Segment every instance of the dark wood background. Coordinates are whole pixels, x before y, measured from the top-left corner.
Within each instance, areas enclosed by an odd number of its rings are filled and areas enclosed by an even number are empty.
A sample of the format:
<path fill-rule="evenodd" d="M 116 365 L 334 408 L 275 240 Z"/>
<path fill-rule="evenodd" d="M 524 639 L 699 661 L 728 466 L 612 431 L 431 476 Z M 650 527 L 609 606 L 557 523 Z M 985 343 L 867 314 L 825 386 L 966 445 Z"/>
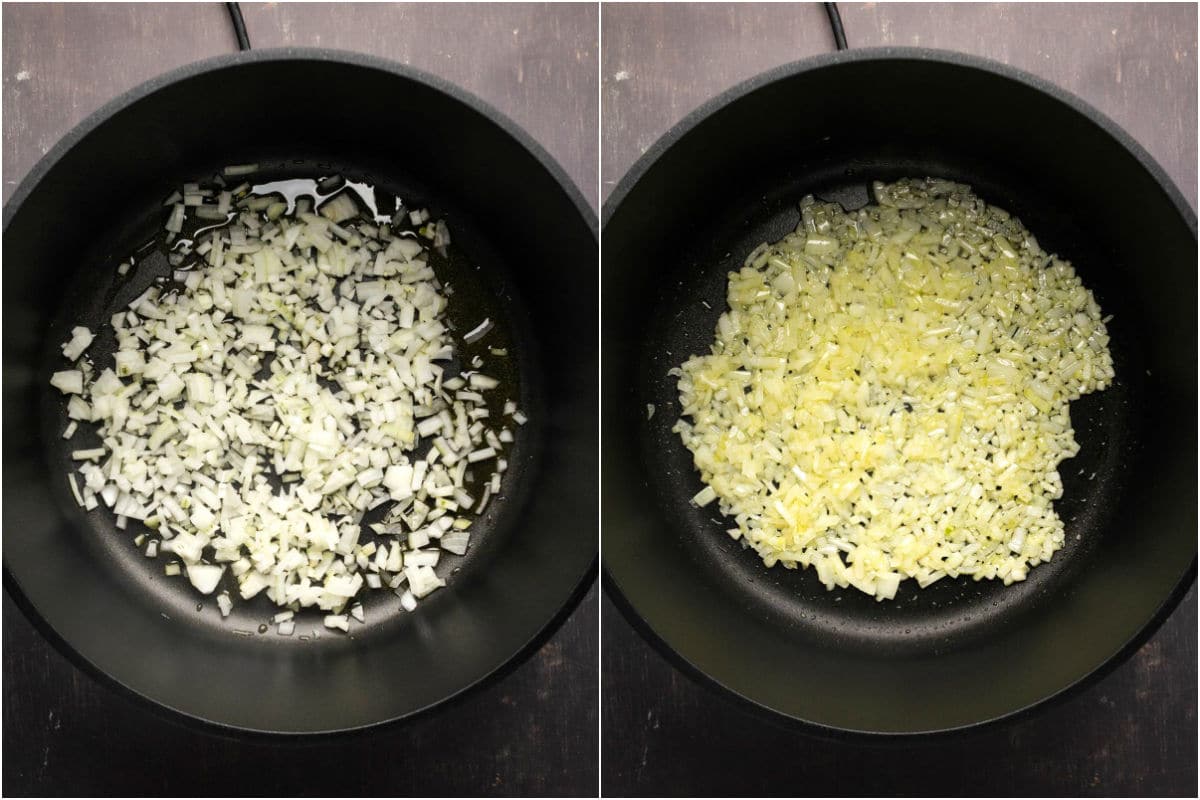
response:
<path fill-rule="evenodd" d="M 7 795 L 595 795 L 597 788 L 597 592 L 594 587 L 574 614 L 540 651 L 506 678 L 443 711 L 361 737 L 307 744 L 241 741 L 187 728 L 127 700 L 76 669 L 33 630 L 6 592 L 3 603 L 3 794 Z M 597 202 L 597 7 L 593 5 L 469 5 L 241 4 L 253 46 L 317 46 L 367 52 L 421 68 L 466 88 L 520 124 L 560 162 L 594 207 Z M 221 3 L 177 4 L 4 5 L 3 12 L 3 195 L 5 200 L 36 161 L 75 124 L 116 95 L 170 68 L 237 49 L 232 27 Z"/>
<path fill-rule="evenodd" d="M 1177 611 L 1134 657 L 1087 691 L 1032 718 L 954 739 L 891 746 L 832 743 L 786 730 L 755 718 L 676 671 L 631 629 L 607 597 L 602 607 L 602 784 L 605 795 L 1157 795 L 1197 795 L 1196 595 L 1194 587 Z M 964 51 L 1003 61 L 1051 80 L 1082 97 L 1122 125 L 1160 162 L 1195 208 L 1197 183 L 1196 6 L 1121 4 L 839 4 L 850 46 L 916 45 Z M 602 12 L 602 177 L 605 196 L 637 158 L 674 123 L 714 95 L 770 67 L 834 49 L 828 22 L 819 3 L 795 4 L 605 5 Z"/>

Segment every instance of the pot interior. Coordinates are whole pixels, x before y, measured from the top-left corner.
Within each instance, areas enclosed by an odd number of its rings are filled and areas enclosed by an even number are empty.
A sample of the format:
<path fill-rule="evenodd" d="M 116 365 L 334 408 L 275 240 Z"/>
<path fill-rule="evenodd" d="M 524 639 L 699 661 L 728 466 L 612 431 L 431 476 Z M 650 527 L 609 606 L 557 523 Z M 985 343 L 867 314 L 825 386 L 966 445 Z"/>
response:
<path fill-rule="evenodd" d="M 972 59 L 917 51 L 867 51 L 786 68 L 733 91 L 678 128 L 628 175 L 606 210 L 604 234 L 604 558 L 613 584 L 642 629 L 692 670 L 753 703 L 792 717 L 835 728 L 882 732 L 936 731 L 1003 717 L 1057 693 L 1099 668 L 1147 629 L 1195 564 L 1195 345 L 1189 333 L 1195 325 L 1195 218 L 1168 185 L 1110 132 L 1112 125 L 1035 86 Z M 712 506 L 697 509 L 689 501 L 703 485 L 673 427 L 680 411 L 675 379 L 666 373 L 693 354 L 706 352 L 725 304 L 726 278 L 760 242 L 779 240 L 799 223 L 799 200 L 808 193 L 853 209 L 869 203 L 871 182 L 930 176 L 968 183 L 984 199 L 1019 216 L 1046 250 L 1070 260 L 1110 321 L 1116 384 L 1072 403 L 1070 414 L 1082 452 L 1061 465 L 1065 494 L 1055 508 L 1066 524 L 1067 545 L 1020 584 L 946 578 L 922 591 L 906 580 L 894 601 L 881 603 L 853 589 L 826 591 L 812 570 L 771 568 L 723 532 L 734 524 Z"/>
<path fill-rule="evenodd" d="M 595 498 L 595 360 L 587 344 L 597 316 L 594 283 L 578 280 L 578 270 L 595 261 L 596 238 L 578 195 L 542 153 L 530 149 L 522 135 L 473 98 L 370 58 L 302 51 L 246 54 L 185 68 L 116 102 L 69 136 L 17 193 L 5 221 L 5 566 L 27 611 L 56 642 L 80 661 L 146 699 L 204 721 L 253 730 L 303 733 L 360 727 L 406 716 L 454 696 L 526 653 L 573 604 L 595 560 L 595 528 L 586 523 Z M 59 437 L 66 420 L 63 399 L 46 382 L 63 365 L 58 347 L 77 323 L 95 329 L 169 267 L 162 253 L 153 256 L 127 281 L 117 280 L 116 264 L 162 229 L 165 198 L 178 184 L 210 176 L 227 164 L 258 163 L 260 180 L 342 174 L 446 219 L 454 238 L 449 258 L 433 262 L 440 280 L 453 286 L 449 315 L 460 336 L 487 316 L 500 324 L 475 347 L 511 390 L 531 421 L 518 431 L 501 495 L 476 524 L 467 556 L 454 558 L 448 587 L 427 597 L 413 614 L 400 611 L 398 598 L 386 591 L 363 596 L 367 621 L 344 636 L 324 628 L 318 611 L 301 612 L 292 638 L 258 631 L 276 609 L 264 595 L 236 606 L 226 621 L 183 580 L 162 575 L 164 559 L 145 559 L 134 546 L 135 523 L 121 533 L 106 511 L 82 512 L 72 499 L 65 476 L 82 431 L 69 444 Z M 508 345 L 508 360 L 489 356 L 488 348 Z M 101 339 L 93 356 L 99 365 L 107 355 Z"/>

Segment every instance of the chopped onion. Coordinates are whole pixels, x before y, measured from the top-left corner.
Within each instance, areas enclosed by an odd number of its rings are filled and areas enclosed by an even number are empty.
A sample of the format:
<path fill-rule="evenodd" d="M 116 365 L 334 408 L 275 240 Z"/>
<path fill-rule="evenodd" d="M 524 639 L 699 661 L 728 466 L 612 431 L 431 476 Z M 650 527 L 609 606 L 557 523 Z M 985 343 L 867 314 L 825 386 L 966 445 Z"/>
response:
<path fill-rule="evenodd" d="M 50 381 L 51 386 L 58 389 L 64 394 L 81 394 L 83 391 L 83 375 L 81 371 L 77 370 L 65 370 L 53 374 Z"/>
<path fill-rule="evenodd" d="M 72 338 L 62 346 L 63 356 L 70 361 L 76 361 L 90 345 L 94 339 L 94 336 L 88 328 L 80 326 L 72 329 Z"/>
<path fill-rule="evenodd" d="M 404 575 L 410 587 L 410 590 L 415 598 L 420 599 L 439 588 L 445 586 L 445 582 L 436 575 L 431 566 L 412 566 L 404 568 Z"/>
<path fill-rule="evenodd" d="M 343 191 L 321 205 L 318 210 L 321 215 L 335 224 L 357 217 L 360 212 L 358 207 L 350 193 Z"/>
<path fill-rule="evenodd" d="M 470 534 L 465 531 L 454 531 L 443 536 L 439 541 L 440 547 L 449 552 L 459 555 L 465 555 L 469 544 Z"/>
<path fill-rule="evenodd" d="M 469 377 L 469 385 L 474 388 L 482 390 L 488 390 L 496 388 L 500 383 L 497 379 L 477 373 L 472 373 Z"/>
<path fill-rule="evenodd" d="M 177 233 L 181 232 L 185 216 L 185 207 L 182 203 L 178 203 L 173 206 L 172 211 L 166 222 L 164 227 L 168 232 Z"/>
<path fill-rule="evenodd" d="M 439 559 L 439 553 L 436 551 L 413 550 L 405 555 L 404 563 L 413 567 L 435 567 Z M 398 554 L 400 550 L 396 549 L 394 553 Z"/>
<path fill-rule="evenodd" d="M 482 487 L 478 509 L 497 491 L 511 432 L 487 427 L 491 417 L 482 393 L 499 387 L 499 380 L 476 372 L 453 374 L 458 357 L 445 315 L 451 288 L 438 283 L 423 239 L 442 251 L 451 241 L 444 221 L 425 226 L 417 236 L 366 220 L 348 190 L 316 204 L 304 197 L 291 206 L 274 196 L 247 196 L 248 184 L 228 191 L 220 180 L 217 188 L 189 183 L 168 202 L 165 242 L 177 242 L 168 255 L 176 285 L 155 281 L 109 322 L 116 341 L 111 369 L 95 369 L 86 360 L 51 377 L 51 385 L 67 396 L 68 439 L 79 421 L 94 423 L 101 445 L 72 452 L 86 485 L 70 476 L 77 502 L 90 509 L 103 499 L 122 527 L 132 517 L 159 533 L 145 552 L 176 554 L 165 573 L 186 575 L 202 594 L 214 592 L 228 565 L 244 600 L 263 594 L 279 606 L 366 617 L 356 599 L 363 586 L 395 589 L 407 581 L 415 599 L 446 584 L 435 572 L 439 550 L 410 553 L 440 538 L 443 551 L 465 550 L 471 517 L 475 482 Z M 89 329 L 77 326 L 62 351 L 71 362 L 80 358 L 95 338 Z M 377 531 L 362 529 L 364 512 L 376 510 L 384 516 Z M 256 172 L 258 164 L 226 167 L 226 176 Z M 484 336 L 493 324 L 488 319 L 468 335 L 468 342 Z M 393 543 L 379 548 L 363 534 L 393 537 Z M 414 226 L 429 222 L 428 211 L 410 213 Z M 194 230 L 190 223 L 209 218 L 220 223 Z M 221 593 L 217 605 L 233 607 L 231 593 Z M 347 183 L 361 198 L 367 186 Z"/>
<path fill-rule="evenodd" d="M 225 567 L 212 565 L 193 564 L 187 566 L 187 576 L 192 585 L 202 594 L 211 594 L 215 589 L 225 571 Z"/>
<path fill-rule="evenodd" d="M 494 327 L 490 318 L 485 318 L 481 323 L 464 335 L 464 341 L 468 343 L 472 343 L 482 338 Z"/>
<path fill-rule="evenodd" d="M 1063 546 L 1065 529 L 1052 504 L 1064 491 L 1058 464 L 1077 453 L 1068 404 L 1084 393 L 1104 389 L 1115 377 L 1100 307 L 1067 262 L 1044 253 L 1018 219 L 981 201 L 967 186 L 932 179 L 875 185 L 876 204 L 851 212 L 808 196 L 801 202 L 801 225 L 783 240 L 755 248 L 727 282 L 728 307 L 716 324 L 715 343 L 674 370 L 683 414 L 675 426 L 706 486 L 693 500 L 700 507 L 718 500 L 720 511 L 737 522 L 730 535 L 756 550 L 767 566 L 812 567 L 827 589 L 852 587 L 882 600 L 895 598 L 901 581 L 911 577 L 923 588 L 946 576 L 1019 581 Z"/>
<path fill-rule="evenodd" d="M 497 452 L 491 447 L 486 447 L 472 452 L 467 455 L 467 459 L 469 463 L 474 463 L 496 457 Z"/>
<path fill-rule="evenodd" d="M 434 233 L 432 245 L 443 256 L 447 256 L 447 249 L 451 242 L 449 228 L 443 220 L 438 220 L 435 224 L 434 229 Z"/>
<path fill-rule="evenodd" d="M 72 493 L 77 503 L 80 507 L 84 507 L 84 501 L 82 496 L 74 473 L 68 473 L 68 479 Z"/>

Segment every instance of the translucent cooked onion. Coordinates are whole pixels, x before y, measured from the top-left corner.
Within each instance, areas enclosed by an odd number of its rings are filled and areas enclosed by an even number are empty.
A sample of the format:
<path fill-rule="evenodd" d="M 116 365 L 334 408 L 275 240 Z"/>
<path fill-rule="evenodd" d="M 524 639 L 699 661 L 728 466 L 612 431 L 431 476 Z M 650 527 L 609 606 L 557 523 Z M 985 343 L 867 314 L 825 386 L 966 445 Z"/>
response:
<path fill-rule="evenodd" d="M 1018 582 L 1063 546 L 1064 528 L 1051 503 L 1063 493 L 1057 464 L 1079 452 L 1068 414 L 1069 401 L 1107 386 L 1115 375 L 1101 310 L 1068 263 L 1045 253 L 1018 220 L 976 198 L 967 186 L 936 180 L 875 184 L 876 204 L 854 212 L 805 198 L 800 227 L 780 242 L 761 245 L 728 280 L 728 310 L 721 316 L 710 354 L 689 358 L 678 372 L 683 417 L 675 425 L 706 485 L 695 503 L 717 502 L 736 525 L 729 533 L 757 550 L 766 565 L 812 566 L 826 588 L 852 586 L 879 599 L 893 598 L 903 578 L 914 578 L 922 588 L 947 575 Z"/>

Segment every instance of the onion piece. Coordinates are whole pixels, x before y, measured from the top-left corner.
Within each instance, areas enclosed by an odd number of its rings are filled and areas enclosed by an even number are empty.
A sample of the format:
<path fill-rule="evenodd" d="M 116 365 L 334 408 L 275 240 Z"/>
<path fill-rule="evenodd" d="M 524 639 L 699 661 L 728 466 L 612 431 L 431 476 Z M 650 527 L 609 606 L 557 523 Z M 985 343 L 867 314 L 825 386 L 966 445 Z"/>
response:
<path fill-rule="evenodd" d="M 464 531 L 456 531 L 445 535 L 439 540 L 439 546 L 446 551 L 459 555 L 465 555 L 469 544 L 470 534 Z"/>
<path fill-rule="evenodd" d="M 53 373 L 49 384 L 64 394 L 81 394 L 83 391 L 83 375 L 81 371 L 77 370 L 66 370 Z"/>
<path fill-rule="evenodd" d="M 490 318 L 485 318 L 482 322 L 465 334 L 463 338 L 466 343 L 472 343 L 484 337 L 494 326 Z"/>
<path fill-rule="evenodd" d="M 192 564 L 187 566 L 187 577 L 194 587 L 202 594 L 208 595 L 214 591 L 225 571 L 225 567 L 199 564 Z"/>
<path fill-rule="evenodd" d="M 77 420 L 95 423 L 101 446 L 74 451 L 85 486 L 72 476 L 82 506 L 110 505 L 121 528 L 132 517 L 159 533 L 146 554 L 172 552 L 183 561 L 167 563 L 166 574 L 186 573 L 202 593 L 213 592 L 229 565 L 244 600 L 263 594 L 282 607 L 362 614 L 361 604 L 347 605 L 363 588 L 414 586 L 414 600 L 446 584 L 434 571 L 440 550 L 408 554 L 452 531 L 449 547 L 465 543 L 477 484 L 482 487 L 480 509 L 498 485 L 502 448 L 512 440 L 488 428 L 490 413 L 482 393 L 498 386 L 496 379 L 476 373 L 453 374 L 458 355 L 444 315 L 451 289 L 437 282 L 420 236 L 362 222 L 354 199 L 346 195 L 315 205 L 308 198 L 280 209 L 277 197 L 246 196 L 247 185 L 229 191 L 221 180 L 218 189 L 190 183 L 169 203 L 168 244 L 193 216 L 233 223 L 209 226 L 176 243 L 169 254 L 178 287 L 156 280 L 109 322 L 116 341 L 113 369 L 96 369 L 86 360 L 50 381 L 68 397 L 71 434 Z M 377 508 L 384 515 L 378 533 L 396 542 L 376 551 L 362 528 L 362 513 Z M 78 327 L 63 348 L 65 358 L 80 358 L 94 337 Z M 449 244 L 449 230 L 441 220 L 420 233 L 437 249 Z M 428 437 L 435 440 L 428 454 L 416 449 Z"/>
<path fill-rule="evenodd" d="M 65 358 L 70 361 L 75 361 L 82 355 L 94 340 L 94 336 L 88 328 L 80 326 L 72 329 L 72 338 L 62 346 L 62 351 Z"/>
<path fill-rule="evenodd" d="M 72 493 L 77 503 L 80 507 L 84 507 L 84 500 L 82 496 L 74 473 L 70 471 L 67 475 Z"/>
<path fill-rule="evenodd" d="M 1067 262 L 1045 254 L 1018 219 L 981 201 L 967 186 L 929 179 L 874 185 L 876 203 L 854 211 L 807 196 L 800 204 L 801 222 L 793 234 L 750 251 L 739 271 L 728 272 L 727 308 L 716 323 L 713 345 L 667 373 L 677 378 L 682 415 L 673 428 L 690 452 L 706 488 L 693 499 L 699 507 L 719 500 L 720 511 L 737 523 L 729 534 L 757 552 L 767 566 L 812 567 L 827 589 L 852 587 L 881 601 L 896 598 L 901 580 L 911 577 L 923 588 L 946 576 L 1019 581 L 1063 546 L 1065 533 L 1052 504 L 1064 491 L 1058 464 L 1077 453 L 1067 404 L 1083 393 L 1103 389 L 1116 377 L 1100 308 Z"/>

